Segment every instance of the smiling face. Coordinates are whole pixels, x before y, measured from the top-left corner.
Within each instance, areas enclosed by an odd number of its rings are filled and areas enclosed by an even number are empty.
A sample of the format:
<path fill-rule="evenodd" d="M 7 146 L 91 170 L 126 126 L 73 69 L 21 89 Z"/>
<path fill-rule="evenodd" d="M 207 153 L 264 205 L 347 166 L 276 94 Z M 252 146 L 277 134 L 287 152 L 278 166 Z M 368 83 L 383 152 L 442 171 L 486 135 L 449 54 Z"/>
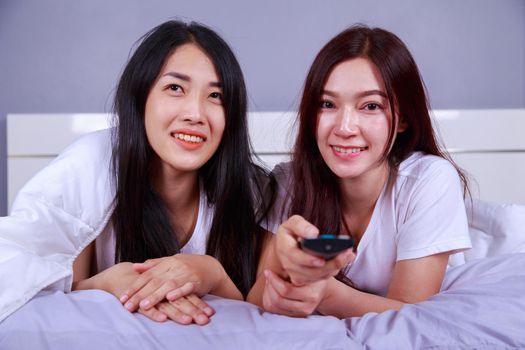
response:
<path fill-rule="evenodd" d="M 332 71 L 323 89 L 317 120 L 317 145 L 324 160 L 330 169 L 340 178 L 346 180 L 358 179 L 367 176 L 383 176 L 389 165 L 382 158 L 387 146 L 392 118 L 390 106 L 382 78 L 376 66 L 366 59 L 362 58 L 356 58 L 339 63 Z"/>
<path fill-rule="evenodd" d="M 210 159 L 219 146 L 225 127 L 225 115 L 221 100 L 222 93 L 219 80 L 212 62 L 202 50 L 194 44 L 184 44 L 176 49 L 166 61 L 150 91 L 145 105 L 145 128 L 148 141 L 160 160 L 160 168 L 163 173 L 195 172 Z"/>

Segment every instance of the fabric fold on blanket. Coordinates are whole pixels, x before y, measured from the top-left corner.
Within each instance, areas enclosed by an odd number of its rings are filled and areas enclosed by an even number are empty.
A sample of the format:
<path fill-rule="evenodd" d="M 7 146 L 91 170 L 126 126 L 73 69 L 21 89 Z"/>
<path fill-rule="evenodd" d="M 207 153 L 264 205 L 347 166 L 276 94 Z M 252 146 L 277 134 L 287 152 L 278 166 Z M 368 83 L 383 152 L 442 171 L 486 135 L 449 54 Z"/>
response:
<path fill-rule="evenodd" d="M 370 313 L 358 318 L 350 318 L 346 320 L 350 337 L 355 341 L 366 346 L 367 349 L 496 349 L 525 348 L 525 273 L 523 269 L 525 265 L 525 253 L 520 253 L 475 260 L 448 270 L 440 293 L 426 301 L 417 304 L 407 305 L 397 312 L 389 311 L 380 314 Z"/>
<path fill-rule="evenodd" d="M 326 316 L 311 316 L 307 318 L 293 318 L 264 312 L 255 306 L 245 302 L 206 296 L 206 301 L 217 311 L 207 326 L 189 325 L 180 325 L 170 321 L 161 323 L 155 322 L 137 313 L 132 314 L 125 310 L 115 297 L 105 292 L 96 290 L 88 290 L 66 294 L 60 291 L 41 293 L 0 324 L 0 349 L 67 349 L 90 350 L 98 348 L 111 350 L 174 349 L 208 350 L 213 349 L 251 349 L 293 350 L 318 349 L 349 350 L 362 349 L 361 345 L 348 339 L 344 322 L 334 317 Z"/>
<path fill-rule="evenodd" d="M 525 348 L 525 262 L 525 254 L 521 253 L 476 260 L 448 270 L 440 293 L 424 302 L 404 306 L 398 311 L 389 311 L 340 320 L 334 317 L 317 315 L 304 318 L 294 318 L 267 313 L 246 302 L 222 299 L 209 296 L 205 298 L 217 311 L 207 326 L 184 326 L 171 322 L 157 323 L 141 315 L 128 313 L 113 296 L 102 291 L 82 291 L 66 294 L 60 291 L 43 292 L 0 323 L 0 349 L 24 348 L 31 349 L 90 349 L 99 347 L 105 349 L 281 349 L 285 350 L 300 349 L 379 349 L 492 349 Z"/>

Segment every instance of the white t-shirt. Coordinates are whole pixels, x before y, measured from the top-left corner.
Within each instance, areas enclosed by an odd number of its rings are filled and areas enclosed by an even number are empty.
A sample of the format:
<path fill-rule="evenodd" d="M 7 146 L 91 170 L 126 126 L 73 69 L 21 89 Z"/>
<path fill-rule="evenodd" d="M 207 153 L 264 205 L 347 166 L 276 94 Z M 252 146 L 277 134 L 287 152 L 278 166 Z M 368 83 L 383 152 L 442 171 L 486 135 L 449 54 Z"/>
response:
<path fill-rule="evenodd" d="M 214 213 L 214 206 L 208 203 L 206 194 L 201 185 L 198 215 L 195 227 L 190 239 L 181 249 L 181 253 L 199 254 L 204 255 L 206 251 L 206 246 L 212 224 Z M 110 221 L 103 232 L 96 238 L 95 244 L 96 248 L 97 269 L 99 273 L 115 264 L 115 250 L 116 244 L 114 231 Z"/>
<path fill-rule="evenodd" d="M 413 154 L 400 164 L 396 179 L 390 187 L 384 187 L 374 209 L 370 222 L 357 247 L 356 259 L 343 270 L 358 289 L 382 296 L 387 294 L 395 263 L 402 260 L 419 258 L 439 253 L 451 251 L 457 252 L 471 247 L 468 225 L 461 184 L 457 171 L 448 161 L 442 158 L 417 152 Z M 278 164 L 274 171 L 279 185 L 277 204 L 275 213 L 281 214 L 279 206 L 284 204 L 287 191 L 286 187 L 290 185 L 290 164 Z M 280 220 L 273 219 L 268 227 L 275 232 Z"/>

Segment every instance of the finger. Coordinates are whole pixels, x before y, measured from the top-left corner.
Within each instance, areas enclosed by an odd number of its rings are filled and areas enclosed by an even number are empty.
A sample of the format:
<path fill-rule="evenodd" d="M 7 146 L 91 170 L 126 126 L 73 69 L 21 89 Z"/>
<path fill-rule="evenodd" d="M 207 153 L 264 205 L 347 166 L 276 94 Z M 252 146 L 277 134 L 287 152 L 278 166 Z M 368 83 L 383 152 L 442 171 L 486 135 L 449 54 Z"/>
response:
<path fill-rule="evenodd" d="M 209 317 L 213 315 L 215 312 L 213 308 L 212 308 L 204 301 L 201 298 L 194 294 L 192 294 L 187 297 L 190 301 L 206 315 Z"/>
<path fill-rule="evenodd" d="M 152 279 L 154 275 L 153 271 L 148 271 L 162 262 L 168 258 L 158 258 L 156 259 L 152 259 L 146 260 L 143 264 L 148 267 L 148 268 L 141 273 L 139 277 L 129 286 L 119 299 L 123 304 L 136 293 L 140 290 Z M 164 268 L 160 267 L 160 271 L 156 271 L 156 275 L 163 272 Z M 138 302 L 135 299 L 134 302 Z"/>
<path fill-rule="evenodd" d="M 166 298 L 167 294 L 174 290 L 178 287 L 175 281 L 170 280 L 163 283 L 159 288 L 155 290 L 150 294 L 139 300 L 139 306 L 144 309 L 149 309 L 157 304 Z M 142 293 L 142 290 L 135 295 L 139 298 Z M 133 303 L 133 298 L 129 300 Z M 148 286 L 144 287 L 147 288 Z"/>
<path fill-rule="evenodd" d="M 145 272 L 146 271 L 155 266 L 163 260 L 165 258 L 159 258 L 155 259 L 149 259 L 145 261 L 142 263 L 134 263 L 133 265 L 133 269 L 138 272 L 141 273 Z"/>
<path fill-rule="evenodd" d="M 192 282 L 188 282 L 183 285 L 173 290 L 169 291 L 166 295 L 166 299 L 169 301 L 173 301 L 177 299 L 188 295 L 194 292 L 194 285 Z"/>
<path fill-rule="evenodd" d="M 296 317 L 299 316 L 304 316 L 304 314 L 299 311 L 301 308 L 301 304 L 299 301 L 295 301 L 289 300 L 282 296 L 274 287 L 271 283 L 267 280 L 263 296 L 263 305 L 266 310 L 276 313 L 284 315 Z"/>
<path fill-rule="evenodd" d="M 302 286 L 296 286 L 284 280 L 277 274 L 269 272 L 267 277 L 268 285 L 280 296 L 282 300 L 278 305 L 285 310 L 292 311 L 298 316 L 303 316 L 311 314 L 318 306 L 324 296 L 319 293 L 323 292 L 319 289 L 326 285 L 327 280 L 310 283 Z"/>
<path fill-rule="evenodd" d="M 148 274 L 142 274 L 136 279 L 132 282 L 132 283 L 121 295 L 119 299 L 122 304 L 126 303 L 129 299 L 131 297 L 148 283 L 151 278 Z"/>
<path fill-rule="evenodd" d="M 168 318 L 180 324 L 186 325 L 191 324 L 193 320 L 191 316 L 187 315 L 182 312 L 176 307 L 172 305 L 168 302 L 161 302 L 157 307 L 161 312 L 165 313 Z"/>
<path fill-rule="evenodd" d="M 285 315 L 289 315 L 288 312 L 279 308 L 279 301 L 281 297 L 269 282 L 267 278 L 265 285 L 263 293 L 263 306 L 265 310 L 274 313 Z"/>
<path fill-rule="evenodd" d="M 328 261 L 325 267 L 326 269 L 337 270 L 337 272 L 346 266 L 352 261 L 355 259 L 355 254 L 352 250 L 351 248 L 342 252 L 332 259 Z"/>
<path fill-rule="evenodd" d="M 149 318 L 154 321 L 159 322 L 163 322 L 167 320 L 168 316 L 164 313 L 160 311 L 155 308 L 152 308 L 148 310 L 140 309 L 138 311 L 139 313 Z"/>
<path fill-rule="evenodd" d="M 302 217 L 298 215 L 294 215 L 279 226 L 278 233 L 282 230 L 282 232 L 296 237 L 307 238 L 314 238 L 319 235 L 319 231 L 314 225 L 310 223 Z"/>
<path fill-rule="evenodd" d="M 296 299 L 295 294 L 293 290 L 299 288 L 294 286 L 290 283 L 286 281 L 281 278 L 271 270 L 265 270 L 265 275 L 268 285 L 271 286 L 274 291 L 280 296 L 284 298 L 291 299 Z M 295 300 L 300 300 L 299 298 Z"/>
<path fill-rule="evenodd" d="M 152 278 L 140 289 L 135 292 L 124 305 L 126 309 L 130 311 L 134 311 L 139 307 L 139 303 L 145 298 L 151 295 L 165 283 L 160 279 L 156 278 Z"/>
<path fill-rule="evenodd" d="M 314 283 L 327 278 L 331 276 L 329 273 L 328 275 L 324 273 L 320 274 L 318 270 L 313 270 L 311 274 L 306 273 L 306 274 L 301 273 L 297 274 L 291 273 L 290 276 L 289 280 L 291 284 L 298 287 L 307 285 L 311 283 Z"/>
<path fill-rule="evenodd" d="M 295 286 L 302 286 L 324 280 L 337 275 L 341 269 L 337 268 L 329 268 L 325 269 L 311 268 L 304 268 L 301 270 L 293 271 L 289 271 L 289 281 Z"/>
<path fill-rule="evenodd" d="M 298 266 L 292 265 L 286 266 L 290 281 L 295 285 L 302 285 L 314 282 L 337 275 L 341 269 L 342 269 L 355 259 L 355 253 L 349 248 L 332 259 L 325 262 L 324 266 L 317 267 L 307 266 Z"/>
<path fill-rule="evenodd" d="M 183 297 L 169 303 L 177 308 L 181 312 L 186 315 L 190 316 L 197 324 L 204 324 L 208 323 L 209 317 L 205 314 L 186 297 Z"/>
<path fill-rule="evenodd" d="M 287 249 L 286 248 L 287 252 L 283 252 L 283 254 L 288 254 L 288 259 L 292 264 L 300 267 L 311 268 L 317 268 L 325 266 L 326 260 L 312 254 L 308 253 L 304 251 L 300 248 L 299 244 L 296 244 L 295 247 Z"/>
<path fill-rule="evenodd" d="M 306 222 L 300 216 L 294 216 L 286 222 L 282 224 L 279 228 L 275 243 L 276 250 L 284 268 L 286 269 L 287 261 L 294 265 L 318 267 L 325 265 L 325 260 L 312 254 L 307 253 L 300 248 L 300 237 L 295 236 L 287 226 L 292 219 L 299 218 Z M 312 225 L 308 223 L 308 224 L 318 232 L 318 230 Z"/>

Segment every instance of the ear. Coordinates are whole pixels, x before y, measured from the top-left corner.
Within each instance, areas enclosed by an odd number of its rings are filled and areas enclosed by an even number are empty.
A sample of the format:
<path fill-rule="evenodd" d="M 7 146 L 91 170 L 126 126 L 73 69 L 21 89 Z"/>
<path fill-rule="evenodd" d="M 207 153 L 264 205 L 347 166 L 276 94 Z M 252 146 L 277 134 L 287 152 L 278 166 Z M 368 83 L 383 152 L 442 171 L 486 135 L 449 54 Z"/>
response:
<path fill-rule="evenodd" d="M 404 132 L 408 127 L 408 123 L 403 119 L 405 118 L 400 118 L 398 124 L 397 129 L 397 133 L 399 133 Z"/>

